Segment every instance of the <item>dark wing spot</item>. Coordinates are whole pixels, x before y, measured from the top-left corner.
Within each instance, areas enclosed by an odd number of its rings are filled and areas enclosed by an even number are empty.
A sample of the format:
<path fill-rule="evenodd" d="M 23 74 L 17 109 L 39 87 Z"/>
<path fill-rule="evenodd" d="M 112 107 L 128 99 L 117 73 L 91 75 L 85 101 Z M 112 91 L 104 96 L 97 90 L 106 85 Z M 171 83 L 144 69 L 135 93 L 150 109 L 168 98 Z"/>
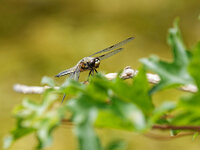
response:
<path fill-rule="evenodd" d="M 130 37 L 129 39 L 128 37 L 128 41 L 130 39 L 134 39 L 134 37 Z"/>
<path fill-rule="evenodd" d="M 115 46 L 113 45 L 108 48 L 113 48 Z"/>

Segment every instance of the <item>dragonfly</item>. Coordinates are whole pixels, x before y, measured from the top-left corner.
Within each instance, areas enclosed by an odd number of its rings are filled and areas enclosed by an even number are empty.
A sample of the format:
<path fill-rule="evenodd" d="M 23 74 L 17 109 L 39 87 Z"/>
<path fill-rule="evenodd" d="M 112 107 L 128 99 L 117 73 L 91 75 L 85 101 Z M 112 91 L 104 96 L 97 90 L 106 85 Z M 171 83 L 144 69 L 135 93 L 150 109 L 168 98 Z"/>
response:
<path fill-rule="evenodd" d="M 87 57 L 85 57 L 78 62 L 74 67 L 67 69 L 57 74 L 55 77 L 59 77 L 67 75 L 70 75 L 70 79 L 71 78 L 75 80 L 78 80 L 81 72 L 85 71 L 89 71 L 89 73 L 88 78 L 90 75 L 94 75 L 94 72 L 98 73 L 96 69 L 99 68 L 100 62 L 105 59 L 110 57 L 118 53 L 124 49 L 120 47 L 131 41 L 135 38 L 134 37 L 130 37 L 118 43 L 108 47 L 93 54 Z M 64 101 L 65 95 L 64 96 L 62 102 Z M 100 56 L 95 56 L 98 55 Z"/>

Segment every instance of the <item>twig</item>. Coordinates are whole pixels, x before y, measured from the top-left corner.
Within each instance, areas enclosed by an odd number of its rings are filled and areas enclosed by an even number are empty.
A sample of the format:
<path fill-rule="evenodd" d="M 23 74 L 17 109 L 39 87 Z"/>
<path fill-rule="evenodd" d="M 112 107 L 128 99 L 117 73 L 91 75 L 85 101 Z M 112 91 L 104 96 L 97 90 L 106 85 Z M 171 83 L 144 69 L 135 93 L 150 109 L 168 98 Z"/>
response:
<path fill-rule="evenodd" d="M 152 129 L 167 130 L 173 130 L 171 129 L 176 130 L 180 130 L 191 131 L 195 131 L 200 132 L 200 126 L 194 126 L 190 125 L 192 126 L 188 126 L 184 125 L 186 126 L 181 126 L 169 125 L 165 125 L 155 124 L 157 125 L 153 125 L 152 128 Z M 62 122 L 63 123 L 72 125 L 73 123 L 72 124 L 71 120 L 67 119 L 63 119 Z"/>
<path fill-rule="evenodd" d="M 16 92 L 26 94 L 42 94 L 45 90 L 51 88 L 48 86 L 42 86 L 44 87 L 38 86 L 29 86 L 20 84 L 16 84 L 13 86 L 13 90 Z M 61 87 L 54 87 L 55 89 L 59 89 Z"/>
<path fill-rule="evenodd" d="M 40 87 L 42 86 L 30 86 L 19 84 L 15 84 L 13 88 L 15 92 L 26 94 L 39 94 L 43 93 L 46 89 L 51 88 L 47 86 Z M 133 69 L 129 66 L 126 66 L 120 76 L 120 78 L 125 79 L 133 78 L 137 75 L 138 71 Z M 147 73 L 147 78 L 149 82 L 150 83 L 155 84 L 159 83 L 160 79 L 160 77 L 156 74 Z M 197 92 L 197 87 L 195 85 L 191 85 L 191 84 L 189 85 L 180 87 L 180 89 L 187 92 L 191 92 L 193 93 Z M 109 73 L 104 76 L 108 79 L 111 80 L 112 80 L 116 78 L 118 74 L 119 73 Z M 54 87 L 55 89 L 59 89 L 59 87 Z"/>
<path fill-rule="evenodd" d="M 180 138 L 180 137 L 193 135 L 197 132 L 200 132 L 200 126 L 182 126 L 166 125 L 162 125 L 156 124 L 158 125 L 154 125 L 153 124 L 152 129 L 167 130 L 172 130 L 170 129 L 178 130 L 191 131 L 193 132 L 182 133 L 176 134 L 178 135 L 171 136 L 161 135 L 150 132 L 148 134 L 148 132 L 143 134 L 144 136 L 155 139 L 162 140 L 170 140 L 176 138 Z M 67 119 L 63 119 L 62 122 L 63 124 L 72 126 L 73 124 L 73 122 L 71 120 Z"/>
<path fill-rule="evenodd" d="M 175 130 L 187 130 L 196 131 L 200 132 L 200 126 L 181 126 L 167 125 L 153 125 L 152 128 L 153 129 L 168 130 L 172 129 Z"/>

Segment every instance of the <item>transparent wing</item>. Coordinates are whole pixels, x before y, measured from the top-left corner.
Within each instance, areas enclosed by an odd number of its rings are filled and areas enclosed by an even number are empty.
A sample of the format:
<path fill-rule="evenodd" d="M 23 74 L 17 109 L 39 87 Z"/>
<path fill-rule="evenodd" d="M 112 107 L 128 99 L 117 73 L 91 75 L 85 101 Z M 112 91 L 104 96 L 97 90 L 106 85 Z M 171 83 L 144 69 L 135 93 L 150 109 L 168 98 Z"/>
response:
<path fill-rule="evenodd" d="M 73 80 L 78 80 L 79 78 L 80 73 L 80 69 L 79 69 L 78 65 L 74 67 L 69 69 L 68 70 L 71 70 L 66 74 L 70 74 L 70 78 L 75 79 Z M 65 96 L 63 96 L 61 104 L 62 104 L 66 96 L 66 94 L 63 95 Z M 65 72 L 64 70 L 63 72 Z M 61 71 L 61 73 L 62 73 L 62 72 Z M 66 71 L 67 71 L 67 70 L 66 70 Z"/>
<path fill-rule="evenodd" d="M 54 77 L 59 77 L 73 73 L 75 69 L 75 67 L 68 69 L 61 72 Z"/>
<path fill-rule="evenodd" d="M 122 48 L 117 49 L 115 50 L 100 56 L 98 57 L 101 61 L 102 60 L 112 56 L 113 55 L 121 51 L 122 50 L 124 49 Z"/>
<path fill-rule="evenodd" d="M 79 80 L 80 72 L 80 71 L 79 67 L 76 67 L 75 71 L 70 74 L 70 78 L 74 79 L 75 80 Z"/>
<path fill-rule="evenodd" d="M 134 37 L 131 37 L 118 43 L 109 47 L 95 53 L 91 55 L 89 56 L 91 56 L 101 53 L 106 52 L 112 50 L 116 48 L 118 48 L 130 41 L 134 39 Z"/>

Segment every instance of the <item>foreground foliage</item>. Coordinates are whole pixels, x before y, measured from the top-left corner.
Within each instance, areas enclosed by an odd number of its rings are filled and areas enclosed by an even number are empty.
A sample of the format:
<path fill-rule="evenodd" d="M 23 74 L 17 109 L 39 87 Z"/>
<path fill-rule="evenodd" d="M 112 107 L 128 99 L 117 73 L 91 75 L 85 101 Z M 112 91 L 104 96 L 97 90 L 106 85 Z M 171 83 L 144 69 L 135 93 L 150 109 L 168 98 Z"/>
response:
<path fill-rule="evenodd" d="M 178 22 L 176 21 L 173 28 L 169 30 L 168 42 L 172 49 L 173 55 L 174 57 L 173 62 L 165 62 L 154 56 L 148 58 L 140 59 L 144 66 L 140 68 L 139 72 L 130 84 L 119 78 L 110 81 L 100 74 L 98 74 L 90 79 L 89 84 L 83 84 L 77 81 L 67 79 L 58 91 L 54 89 L 55 84 L 53 80 L 47 77 L 43 78 L 42 83 L 48 84 L 51 88 L 45 91 L 42 102 L 38 103 L 28 99 L 23 100 L 22 104 L 15 108 L 14 113 L 16 120 L 16 126 L 4 140 L 4 148 L 9 148 L 11 144 L 22 137 L 31 133 L 35 133 L 38 140 L 37 150 L 43 148 L 51 144 L 52 139 L 51 135 L 55 128 L 59 126 L 64 119 L 74 124 L 75 133 L 79 143 L 79 150 L 100 150 L 104 149 L 108 150 L 112 150 L 123 147 L 121 142 L 114 142 L 107 146 L 106 148 L 102 147 L 101 142 L 98 136 L 95 132 L 94 127 L 112 128 L 143 133 L 149 131 L 156 125 L 165 125 L 169 127 L 177 127 L 193 126 L 197 127 L 200 126 L 200 121 L 199 117 L 200 109 L 200 91 L 187 97 L 182 97 L 175 103 L 164 101 L 159 107 L 155 107 L 152 101 L 152 95 L 160 90 L 170 88 L 175 88 L 181 85 L 194 84 L 200 89 L 200 42 L 192 51 L 188 52 L 182 39 L 180 31 L 178 27 Z M 160 83 L 151 88 L 146 78 L 146 70 L 152 71 L 158 74 L 161 79 Z M 70 98 L 60 105 L 57 97 L 66 93 Z M 178 130 L 171 128 L 174 134 L 181 132 L 182 127 Z M 169 113 L 172 117 L 168 118 Z M 199 130 L 195 130 L 197 134 Z"/>

